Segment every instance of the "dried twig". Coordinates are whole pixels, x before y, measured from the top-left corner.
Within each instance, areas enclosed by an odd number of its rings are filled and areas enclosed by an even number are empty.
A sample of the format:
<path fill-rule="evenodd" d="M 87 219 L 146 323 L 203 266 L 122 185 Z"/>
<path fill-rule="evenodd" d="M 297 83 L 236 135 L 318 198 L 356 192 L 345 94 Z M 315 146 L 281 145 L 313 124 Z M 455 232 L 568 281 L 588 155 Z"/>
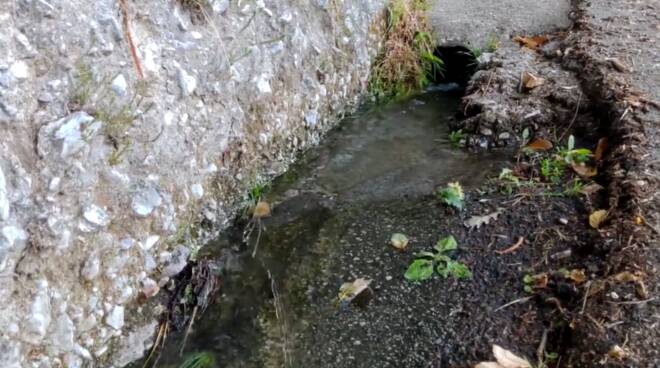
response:
<path fill-rule="evenodd" d="M 508 248 L 507 248 L 503 250 L 497 250 L 495 251 L 496 253 L 501 255 L 511 253 L 515 251 L 521 247 L 523 245 L 524 241 L 524 237 L 519 237 L 519 240 L 514 244 Z"/>
<path fill-rule="evenodd" d="M 493 312 L 497 312 L 506 308 L 510 306 L 515 304 L 522 303 L 529 301 L 531 298 L 532 300 L 532 296 L 527 296 L 529 297 L 525 297 L 514 300 L 499 307 L 494 310 L 493 311 Z"/>
<path fill-rule="evenodd" d="M 120 9 L 122 14 L 123 22 L 123 27 L 125 36 L 129 47 L 129 51 L 135 68 L 139 79 L 144 79 L 144 75 L 142 69 L 141 63 L 138 56 L 137 50 L 134 43 L 130 26 L 130 22 L 128 5 L 127 0 L 119 0 Z"/>

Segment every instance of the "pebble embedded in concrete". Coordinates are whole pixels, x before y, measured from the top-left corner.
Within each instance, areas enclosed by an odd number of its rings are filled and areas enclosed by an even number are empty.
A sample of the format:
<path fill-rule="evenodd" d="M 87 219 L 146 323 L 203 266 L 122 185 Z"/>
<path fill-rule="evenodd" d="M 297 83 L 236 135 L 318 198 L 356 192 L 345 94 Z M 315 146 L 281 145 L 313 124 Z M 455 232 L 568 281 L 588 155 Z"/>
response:
<path fill-rule="evenodd" d="M 155 208 L 159 207 L 162 203 L 162 198 L 157 189 L 152 186 L 146 186 L 134 194 L 132 201 L 132 208 L 135 213 L 139 216 L 144 217 L 149 216 L 153 212 Z"/>
<path fill-rule="evenodd" d="M 115 305 L 108 313 L 105 318 L 105 323 L 109 326 L 116 330 L 120 330 L 124 324 L 124 306 Z"/>

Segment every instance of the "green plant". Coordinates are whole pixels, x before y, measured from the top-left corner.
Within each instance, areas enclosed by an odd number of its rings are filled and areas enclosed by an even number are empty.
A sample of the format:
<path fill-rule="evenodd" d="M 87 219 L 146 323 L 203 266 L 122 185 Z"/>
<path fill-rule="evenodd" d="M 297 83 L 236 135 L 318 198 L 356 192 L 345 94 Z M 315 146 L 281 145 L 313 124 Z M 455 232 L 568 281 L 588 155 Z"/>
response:
<path fill-rule="evenodd" d="M 570 135 L 568 139 L 567 146 L 559 150 L 559 156 L 568 164 L 579 164 L 587 162 L 593 155 L 592 151 L 588 149 L 584 148 L 575 149 L 575 139 L 573 135 Z"/>
<path fill-rule="evenodd" d="M 559 183 L 563 176 L 566 170 L 566 164 L 563 160 L 559 160 L 550 158 L 544 158 L 540 164 L 540 168 L 541 174 L 545 180 L 549 181 L 554 184 Z"/>
<path fill-rule="evenodd" d="M 472 274 L 468 267 L 464 264 L 453 260 L 446 254 L 457 249 L 458 245 L 454 237 L 451 235 L 438 241 L 432 252 L 426 251 L 420 252 L 415 260 L 410 265 L 404 275 L 405 278 L 410 281 L 422 281 L 431 278 L 435 272 L 445 278 L 451 276 L 458 279 L 465 278 L 471 278 Z"/>
<path fill-rule="evenodd" d="M 495 34 L 490 34 L 487 39 L 485 48 L 487 52 L 491 53 L 496 51 L 499 47 L 500 43 L 498 36 Z"/>
<path fill-rule="evenodd" d="M 462 129 L 458 129 L 460 130 L 450 132 L 449 135 L 449 139 L 450 143 L 453 148 L 458 148 L 460 145 L 461 141 L 465 139 L 466 135 L 463 133 Z"/>
<path fill-rule="evenodd" d="M 180 364 L 178 368 L 210 368 L 215 367 L 216 363 L 215 357 L 212 353 L 208 352 L 199 352 L 191 355 L 187 358 Z"/>
<path fill-rule="evenodd" d="M 397 99 L 406 97 L 429 84 L 434 75 L 441 73 L 444 65 L 441 59 L 434 54 L 435 45 L 426 16 L 427 5 L 425 0 L 392 0 L 387 9 L 387 19 L 384 46 L 372 67 L 369 89 L 371 94 L 377 99 L 382 100 Z"/>
<path fill-rule="evenodd" d="M 513 189 L 520 186 L 520 181 L 518 177 L 514 175 L 513 171 L 507 168 L 503 168 L 498 177 L 500 183 L 500 187 L 502 188 L 504 193 L 510 195 L 513 191 Z"/>
<path fill-rule="evenodd" d="M 439 190 L 438 195 L 441 200 L 446 204 L 462 211 L 464 203 L 464 195 L 463 190 L 459 182 L 454 183 L 449 183 L 446 187 Z"/>
<path fill-rule="evenodd" d="M 575 178 L 567 185 L 563 193 L 564 195 L 569 196 L 577 196 L 581 193 L 582 193 L 584 186 L 584 182 L 578 178 Z"/>

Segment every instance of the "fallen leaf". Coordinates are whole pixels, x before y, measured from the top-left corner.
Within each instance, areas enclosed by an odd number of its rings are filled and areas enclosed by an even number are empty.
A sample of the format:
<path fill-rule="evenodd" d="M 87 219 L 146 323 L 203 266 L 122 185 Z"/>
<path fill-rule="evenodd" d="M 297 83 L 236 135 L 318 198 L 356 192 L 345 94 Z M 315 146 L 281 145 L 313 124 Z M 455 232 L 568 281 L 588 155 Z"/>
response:
<path fill-rule="evenodd" d="M 618 71 L 624 73 L 630 72 L 630 68 L 618 59 L 616 58 L 606 58 L 607 61 Z"/>
<path fill-rule="evenodd" d="M 592 183 L 583 187 L 581 191 L 584 195 L 590 195 L 604 189 L 604 187 L 596 183 Z"/>
<path fill-rule="evenodd" d="M 393 247 L 400 251 L 404 251 L 407 247 L 409 241 L 406 235 L 400 233 L 396 233 L 391 236 L 391 243 Z"/>
<path fill-rule="evenodd" d="M 621 360 L 625 358 L 627 354 L 624 349 L 617 345 L 615 345 L 610 348 L 608 355 L 611 359 Z"/>
<path fill-rule="evenodd" d="M 607 218 L 608 212 L 607 210 L 598 210 L 589 215 L 589 223 L 592 228 L 597 229 L 599 228 L 603 221 Z"/>
<path fill-rule="evenodd" d="M 340 306 L 346 306 L 352 303 L 354 303 L 360 306 L 365 306 L 370 300 L 373 295 L 373 293 L 369 286 L 372 280 L 361 278 L 357 278 L 355 281 L 342 284 L 339 291 L 338 299 Z"/>
<path fill-rule="evenodd" d="M 539 47 L 549 42 L 549 38 L 544 36 L 515 36 L 514 41 L 518 42 L 522 46 L 535 50 Z"/>
<path fill-rule="evenodd" d="M 538 77 L 533 74 L 529 72 L 525 71 L 522 76 L 522 85 L 528 90 L 530 90 L 540 86 L 544 84 L 545 83 L 545 79 L 540 77 Z"/>
<path fill-rule="evenodd" d="M 541 138 L 535 138 L 528 144 L 524 147 L 527 149 L 535 151 L 546 151 L 553 148 L 553 144 L 549 141 L 545 139 Z"/>
<path fill-rule="evenodd" d="M 639 216 L 635 216 L 634 220 L 635 224 L 639 226 L 639 225 L 643 225 L 644 224 L 644 220 L 643 217 Z"/>
<path fill-rule="evenodd" d="M 537 289 L 545 289 L 547 286 L 549 279 L 549 277 L 547 273 L 540 273 L 542 274 L 533 275 L 532 278 L 534 284 L 534 288 Z"/>
<path fill-rule="evenodd" d="M 594 158 L 596 161 L 600 161 L 603 157 L 604 153 L 606 150 L 608 146 L 608 139 L 605 137 L 599 139 L 597 146 L 594 153 Z"/>
<path fill-rule="evenodd" d="M 503 210 L 503 208 L 498 208 L 495 212 L 482 216 L 473 216 L 464 222 L 464 225 L 471 230 L 474 229 L 479 229 L 483 225 L 488 225 L 491 220 L 496 220 Z"/>
<path fill-rule="evenodd" d="M 618 282 L 624 283 L 625 282 L 636 282 L 640 281 L 641 277 L 629 271 L 624 271 L 615 275 L 613 278 Z"/>
<path fill-rule="evenodd" d="M 507 350 L 497 345 L 493 345 L 493 354 L 498 363 L 504 368 L 532 368 L 532 366 L 527 360 L 522 358 Z"/>
<path fill-rule="evenodd" d="M 639 298 L 646 299 L 649 297 L 648 292 L 648 291 L 644 282 L 641 279 L 636 282 L 635 287 L 636 292 Z"/>
<path fill-rule="evenodd" d="M 585 282 L 587 279 L 584 269 L 574 269 L 569 272 L 568 277 L 569 279 L 573 281 L 577 284 L 581 284 Z"/>
<path fill-rule="evenodd" d="M 571 166 L 575 172 L 579 175 L 583 177 L 589 178 L 594 176 L 597 175 L 597 168 L 595 167 L 589 166 L 582 163 L 580 164 L 573 162 Z"/>
<path fill-rule="evenodd" d="M 270 216 L 271 212 L 271 209 L 269 203 L 264 201 L 259 201 L 256 205 L 254 209 L 253 216 L 255 218 L 261 218 Z"/>
<path fill-rule="evenodd" d="M 515 251 L 522 246 L 524 242 L 524 238 L 522 237 L 520 237 L 518 241 L 510 247 L 503 250 L 496 250 L 495 252 L 501 255 L 511 253 Z"/>

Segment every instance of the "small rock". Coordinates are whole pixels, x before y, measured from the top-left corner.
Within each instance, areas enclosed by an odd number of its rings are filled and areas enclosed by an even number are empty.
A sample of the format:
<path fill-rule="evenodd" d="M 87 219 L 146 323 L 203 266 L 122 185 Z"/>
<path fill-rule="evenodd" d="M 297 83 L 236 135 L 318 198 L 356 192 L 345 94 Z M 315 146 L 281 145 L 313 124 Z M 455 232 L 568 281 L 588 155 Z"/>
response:
<path fill-rule="evenodd" d="M 569 223 L 568 219 L 564 218 L 560 218 L 559 221 L 561 224 L 566 225 Z"/>
<path fill-rule="evenodd" d="M 489 128 L 486 128 L 484 127 L 480 129 L 480 134 L 486 136 L 491 136 L 493 135 L 493 131 Z"/>
<path fill-rule="evenodd" d="M 62 314 L 55 321 L 53 330 L 51 336 L 51 343 L 54 347 L 62 352 L 66 352 L 71 351 L 74 347 L 74 324 L 67 314 Z"/>
<path fill-rule="evenodd" d="M 151 249 L 155 244 L 159 241 L 160 237 L 156 235 L 150 235 L 152 236 L 148 236 L 142 244 L 141 242 L 141 245 L 142 249 L 147 250 Z"/>
<path fill-rule="evenodd" d="M 9 71 L 14 77 L 15 78 L 20 80 L 28 78 L 30 74 L 28 65 L 24 62 L 24 61 L 20 60 L 15 62 L 10 66 Z"/>
<path fill-rule="evenodd" d="M 178 70 L 178 81 L 181 92 L 184 97 L 189 96 L 193 93 L 197 86 L 197 82 L 194 76 L 190 75 L 184 69 L 180 68 Z"/>
<path fill-rule="evenodd" d="M 85 207 L 83 211 L 83 218 L 93 226 L 99 228 L 105 227 L 110 224 L 111 220 L 110 217 L 105 210 L 93 204 L 92 204 Z"/>
<path fill-rule="evenodd" d="M 150 278 L 146 278 L 146 279 L 142 281 L 142 290 L 141 288 L 142 293 L 146 298 L 150 298 L 158 294 L 160 287 L 159 287 L 157 282 L 154 280 Z"/>
<path fill-rule="evenodd" d="M 159 207 L 162 203 L 162 198 L 157 190 L 152 186 L 147 186 L 141 190 L 136 193 L 133 197 L 132 202 L 132 209 L 138 216 L 145 217 L 149 215 L 153 212 L 155 208 Z"/>
<path fill-rule="evenodd" d="M 203 185 L 196 183 L 198 184 L 193 184 L 191 187 L 191 192 L 193 196 L 197 199 L 201 199 L 202 198 L 204 194 L 204 190 L 202 186 Z"/>
<path fill-rule="evenodd" d="M 51 310 L 50 299 L 46 290 L 40 290 L 31 303 L 29 313 L 24 323 L 24 330 L 27 334 L 28 342 L 37 343 L 45 337 L 51 322 Z"/>
<path fill-rule="evenodd" d="M 212 9 L 214 13 L 221 14 L 226 12 L 229 7 L 229 0 L 213 0 L 211 4 Z"/>
<path fill-rule="evenodd" d="M 86 261 L 84 266 L 81 271 L 81 276 L 86 279 L 90 281 L 94 279 L 99 275 L 100 271 L 100 261 L 98 257 L 93 257 Z"/>
<path fill-rule="evenodd" d="M 89 139 L 94 134 L 95 130 L 101 128 L 100 122 L 94 126 L 94 118 L 85 112 L 80 111 L 48 124 L 40 130 L 38 148 L 42 156 L 50 156 L 52 148 L 57 150 L 62 158 L 66 159 L 82 150 L 85 146 L 86 142 L 84 138 Z"/>
<path fill-rule="evenodd" d="M 120 330 L 124 324 L 124 306 L 115 305 L 105 317 L 105 323 L 109 326 L 116 330 Z"/>
<path fill-rule="evenodd" d="M 272 93 L 272 90 L 269 81 L 265 75 L 261 75 L 256 81 L 258 91 L 263 94 L 268 94 Z"/>
<path fill-rule="evenodd" d="M 172 251 L 172 256 L 165 266 L 163 272 L 164 275 L 170 277 L 174 276 L 181 272 L 186 265 L 190 254 L 190 249 L 182 245 L 177 245 L 173 252 Z"/>
<path fill-rule="evenodd" d="M 4 221 L 8 219 L 10 214 L 10 206 L 8 198 L 8 191 L 6 183 L 4 174 L 0 165 L 0 220 Z"/>
<path fill-rule="evenodd" d="M 120 96 L 124 96 L 126 94 L 128 85 L 126 80 L 123 74 L 118 74 L 113 80 L 111 86 L 112 90 L 118 95 Z"/>
<path fill-rule="evenodd" d="M 502 132 L 504 133 L 500 133 L 498 137 L 501 140 L 509 140 L 511 138 L 511 134 L 507 132 Z"/>

